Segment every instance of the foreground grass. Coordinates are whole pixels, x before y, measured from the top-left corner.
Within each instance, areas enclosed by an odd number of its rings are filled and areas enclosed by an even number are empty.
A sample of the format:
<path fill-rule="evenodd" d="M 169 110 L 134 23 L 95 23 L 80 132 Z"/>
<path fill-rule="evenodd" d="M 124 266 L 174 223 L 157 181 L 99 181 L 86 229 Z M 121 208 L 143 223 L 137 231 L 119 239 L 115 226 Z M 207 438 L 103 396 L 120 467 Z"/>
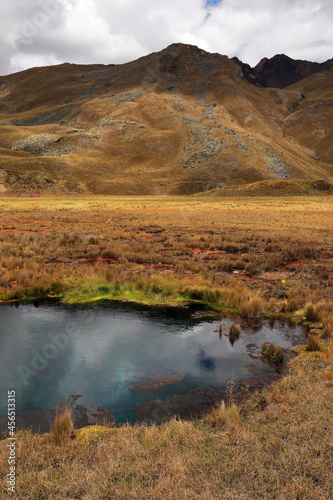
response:
<path fill-rule="evenodd" d="M 225 405 L 199 421 L 186 422 L 173 420 L 159 427 L 154 426 L 116 427 L 112 428 L 94 427 L 75 431 L 75 438 L 55 444 L 53 435 L 34 436 L 27 432 L 18 433 L 17 490 L 15 498 L 36 500 L 75 499 L 105 500 L 110 499 L 147 499 L 253 500 L 257 499 L 286 500 L 329 500 L 333 495 L 333 473 L 332 469 L 333 447 L 333 422 L 331 410 L 333 403 L 333 357 L 328 343 L 325 352 L 303 353 L 292 361 L 289 375 L 268 390 L 256 395 L 242 407 Z M 4 478 L 7 468 L 7 450 L 4 441 L 1 446 L 0 473 Z"/>

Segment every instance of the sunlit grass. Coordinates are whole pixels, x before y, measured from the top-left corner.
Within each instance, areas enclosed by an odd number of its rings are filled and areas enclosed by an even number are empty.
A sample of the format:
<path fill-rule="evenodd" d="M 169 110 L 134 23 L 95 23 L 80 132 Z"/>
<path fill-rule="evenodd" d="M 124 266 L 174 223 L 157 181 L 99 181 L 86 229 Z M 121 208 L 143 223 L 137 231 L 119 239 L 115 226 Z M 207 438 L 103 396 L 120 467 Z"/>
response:
<path fill-rule="evenodd" d="M 332 203 L 330 198 L 256 199 L 240 198 L 226 199 L 179 197 L 98 197 L 65 199 L 60 197 L 47 199 L 2 198 L 0 204 L 3 209 L 0 215 L 0 236 L 2 252 L 0 260 L 0 300 L 10 300 L 42 296 L 57 296 L 68 302 L 90 301 L 105 298 L 163 304 L 190 301 L 201 301 L 226 312 L 234 312 L 249 318 L 277 315 L 291 317 L 308 304 L 305 315 L 309 321 L 312 306 L 318 309 L 318 300 L 327 301 L 332 284 L 331 213 Z M 319 311 L 325 336 L 331 335 L 333 321 L 328 312 Z"/>

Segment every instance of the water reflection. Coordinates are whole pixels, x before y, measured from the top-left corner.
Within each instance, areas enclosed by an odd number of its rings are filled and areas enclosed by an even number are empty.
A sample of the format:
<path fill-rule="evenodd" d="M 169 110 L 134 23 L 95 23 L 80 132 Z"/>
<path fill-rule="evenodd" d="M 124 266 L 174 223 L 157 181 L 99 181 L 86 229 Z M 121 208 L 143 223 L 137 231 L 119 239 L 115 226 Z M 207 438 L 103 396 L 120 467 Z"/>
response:
<path fill-rule="evenodd" d="M 226 335 L 233 321 L 224 317 L 222 329 L 216 319 L 194 318 L 190 312 L 177 309 L 157 310 L 123 306 L 108 302 L 91 308 L 80 306 L 73 307 L 56 304 L 26 304 L 19 307 L 1 306 L 0 349 L 1 380 L 0 391 L 2 395 L 14 388 L 17 393 L 17 411 L 50 409 L 67 396 L 73 394 L 83 394 L 82 404 L 102 406 L 113 412 L 118 422 L 134 418 L 133 404 L 165 399 L 174 394 L 185 394 L 190 390 L 198 387 L 225 388 L 230 380 L 238 381 L 247 379 L 249 375 L 248 365 L 264 377 L 275 377 L 275 368 L 260 360 L 260 345 L 265 341 L 278 343 L 287 349 L 294 343 L 304 342 L 305 336 L 301 327 L 276 321 L 237 321 L 241 328 L 241 337 L 237 340 L 232 340 Z M 177 381 L 142 386 L 142 390 L 132 391 L 131 387 L 139 385 L 150 374 L 157 374 L 162 379 L 172 373 L 182 374 Z M 6 401 L 2 397 L 0 409 L 3 414 L 6 409 Z"/>

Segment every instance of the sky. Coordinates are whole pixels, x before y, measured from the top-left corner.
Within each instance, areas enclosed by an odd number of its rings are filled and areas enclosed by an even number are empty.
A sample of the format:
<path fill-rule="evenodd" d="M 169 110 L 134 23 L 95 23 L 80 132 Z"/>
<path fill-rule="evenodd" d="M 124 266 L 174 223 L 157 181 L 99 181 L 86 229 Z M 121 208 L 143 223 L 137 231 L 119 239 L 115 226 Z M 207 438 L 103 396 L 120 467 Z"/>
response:
<path fill-rule="evenodd" d="M 303 59 L 321 62 L 333 57 L 333 0 L 0 0 L 0 74 L 4 75 L 32 67 L 64 63 L 123 63 L 162 49 L 173 43 L 179 42 L 195 45 L 207 51 L 220 53 L 231 57 L 235 56 L 253 66 L 263 58 L 282 53 L 296 59 Z"/>

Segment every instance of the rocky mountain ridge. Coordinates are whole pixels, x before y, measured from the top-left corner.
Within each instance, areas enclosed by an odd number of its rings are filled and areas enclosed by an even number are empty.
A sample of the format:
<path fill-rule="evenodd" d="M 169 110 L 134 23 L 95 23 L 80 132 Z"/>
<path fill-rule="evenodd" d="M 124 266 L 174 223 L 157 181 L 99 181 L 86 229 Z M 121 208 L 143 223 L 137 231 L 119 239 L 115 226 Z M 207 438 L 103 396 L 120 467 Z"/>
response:
<path fill-rule="evenodd" d="M 265 57 L 253 68 L 247 64 L 245 64 L 236 57 L 232 60 L 241 67 L 245 78 L 251 83 L 260 87 L 284 88 L 294 84 L 305 78 L 325 70 L 329 70 L 333 64 L 333 59 L 320 63 L 301 60 L 295 60 L 283 54 L 278 54 L 269 59 Z"/>

